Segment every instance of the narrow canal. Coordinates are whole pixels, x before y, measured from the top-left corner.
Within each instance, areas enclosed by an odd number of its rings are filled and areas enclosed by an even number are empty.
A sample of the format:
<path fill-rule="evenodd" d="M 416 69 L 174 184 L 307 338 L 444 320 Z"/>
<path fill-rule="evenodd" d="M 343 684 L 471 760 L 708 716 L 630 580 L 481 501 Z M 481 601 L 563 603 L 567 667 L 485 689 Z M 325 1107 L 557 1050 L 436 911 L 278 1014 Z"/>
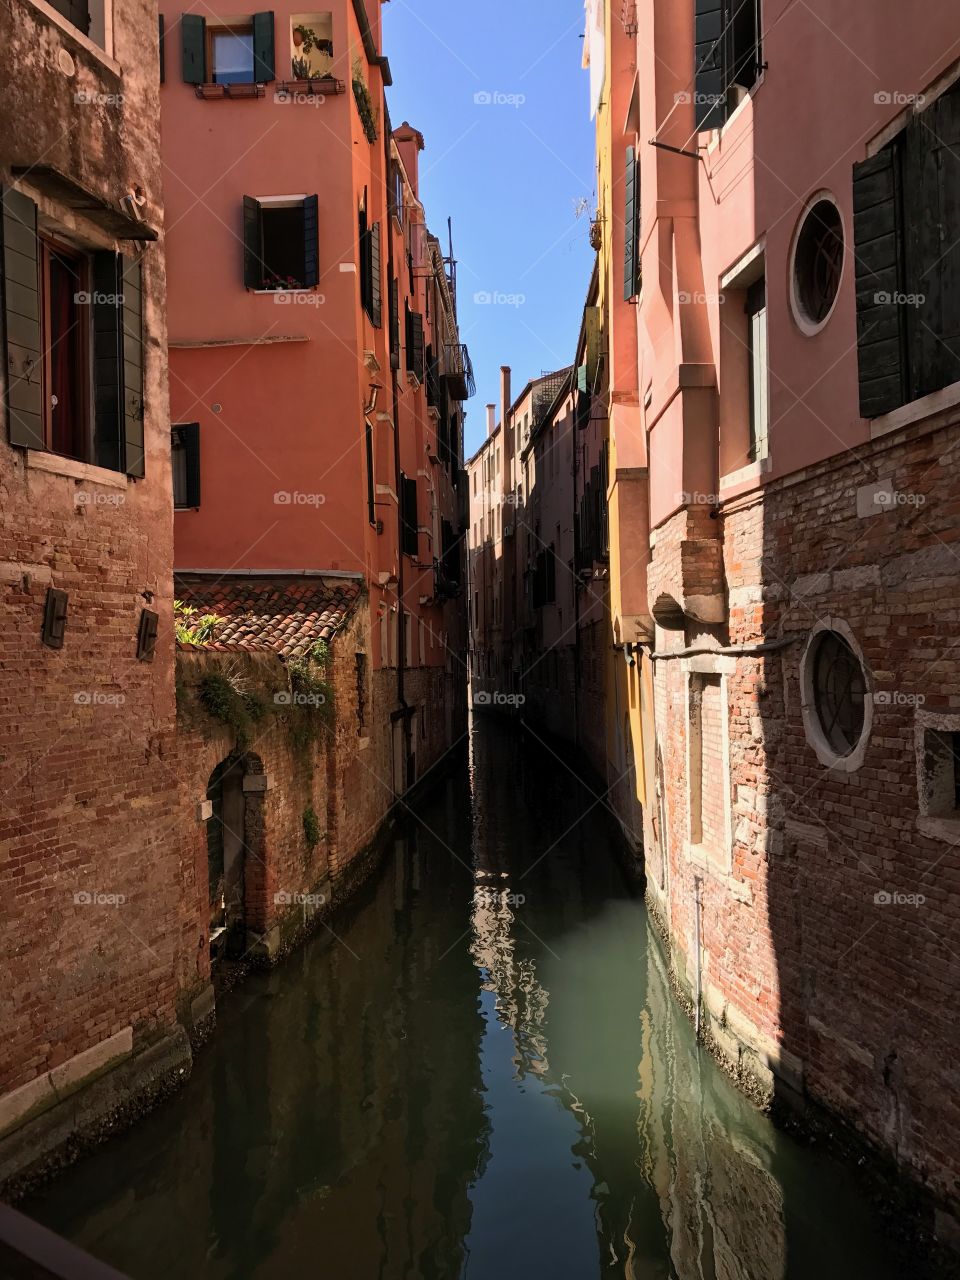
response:
<path fill-rule="evenodd" d="M 691 1028 L 672 1003 L 662 961 L 642 906 L 619 877 L 604 807 L 550 753 L 523 749 L 510 731 L 484 719 L 474 727 L 469 768 L 440 785 L 405 824 L 388 859 L 357 900 L 283 967 L 252 979 L 223 1004 L 217 1031 L 181 1093 L 62 1177 L 27 1211 L 138 1280 L 298 1280 L 301 1276 L 349 1280 L 557 1280 L 605 1277 L 749 1280 L 880 1277 L 897 1274 L 853 1172 L 781 1134 L 745 1101 L 694 1041 Z"/>

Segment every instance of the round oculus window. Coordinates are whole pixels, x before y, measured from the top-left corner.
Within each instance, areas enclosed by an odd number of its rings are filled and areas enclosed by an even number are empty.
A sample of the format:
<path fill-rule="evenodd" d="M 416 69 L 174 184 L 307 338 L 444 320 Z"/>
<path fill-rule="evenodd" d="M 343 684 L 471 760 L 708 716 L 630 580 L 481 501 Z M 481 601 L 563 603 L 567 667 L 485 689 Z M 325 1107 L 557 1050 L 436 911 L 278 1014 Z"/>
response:
<path fill-rule="evenodd" d="M 823 631 L 816 641 L 812 657 L 813 698 L 815 711 L 822 731 L 830 747 L 840 758 L 849 755 L 856 749 L 864 733 L 865 715 L 866 678 L 861 662 L 847 641 L 835 631 Z"/>
<path fill-rule="evenodd" d="M 842 271 L 844 246 L 843 225 L 839 210 L 832 200 L 823 198 L 816 201 L 806 213 L 795 244 L 793 267 L 793 290 L 795 307 L 803 321 L 810 326 L 818 327 L 825 323 L 837 298 Z"/>

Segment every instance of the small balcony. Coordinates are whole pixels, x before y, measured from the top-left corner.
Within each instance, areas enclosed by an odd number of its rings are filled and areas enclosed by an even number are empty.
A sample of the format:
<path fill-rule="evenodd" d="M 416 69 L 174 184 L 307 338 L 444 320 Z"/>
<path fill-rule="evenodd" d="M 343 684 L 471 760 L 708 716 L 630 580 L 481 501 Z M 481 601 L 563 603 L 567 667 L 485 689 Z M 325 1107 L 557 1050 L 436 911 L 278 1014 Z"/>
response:
<path fill-rule="evenodd" d="M 445 349 L 444 377 L 447 383 L 449 393 L 452 399 L 462 401 L 472 397 L 476 391 L 474 372 L 467 347 L 463 344 L 448 344 Z"/>

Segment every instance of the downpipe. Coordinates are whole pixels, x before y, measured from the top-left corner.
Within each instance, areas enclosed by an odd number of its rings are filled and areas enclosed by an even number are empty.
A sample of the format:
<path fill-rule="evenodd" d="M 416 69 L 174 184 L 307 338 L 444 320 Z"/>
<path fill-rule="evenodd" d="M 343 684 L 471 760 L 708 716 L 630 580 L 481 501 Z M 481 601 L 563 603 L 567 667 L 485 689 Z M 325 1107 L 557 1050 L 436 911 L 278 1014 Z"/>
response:
<path fill-rule="evenodd" d="M 701 921 L 702 899 L 702 877 L 695 875 L 694 880 L 695 914 L 695 949 L 696 953 L 695 982 L 695 1033 L 698 1044 L 700 1040 L 701 1028 L 702 970 L 701 965 Z"/>

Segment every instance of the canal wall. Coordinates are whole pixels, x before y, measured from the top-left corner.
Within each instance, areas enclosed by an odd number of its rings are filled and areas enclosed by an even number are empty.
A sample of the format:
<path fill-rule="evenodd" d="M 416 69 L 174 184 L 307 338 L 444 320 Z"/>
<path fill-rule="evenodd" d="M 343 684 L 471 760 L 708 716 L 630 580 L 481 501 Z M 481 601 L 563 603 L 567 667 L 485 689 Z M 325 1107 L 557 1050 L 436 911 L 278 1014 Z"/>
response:
<path fill-rule="evenodd" d="M 945 780 L 953 736 L 960 730 L 953 635 L 960 612 L 954 533 L 960 492 L 948 461 L 956 429 L 956 412 L 884 434 L 861 452 L 823 463 L 724 503 L 721 522 L 728 619 L 723 626 L 658 631 L 652 666 L 663 795 L 647 817 L 648 902 L 667 939 L 682 1000 L 698 1011 L 704 1037 L 742 1086 L 764 1105 L 783 1104 L 821 1115 L 919 1193 L 931 1231 L 954 1241 L 960 1192 L 960 1152 L 946 1136 L 960 1127 L 954 1072 L 960 1046 L 949 1003 L 957 988 L 957 813 L 953 773 Z M 818 716 L 817 649 L 825 635 L 841 637 L 844 679 L 862 682 L 862 724 L 845 754 L 826 737 Z M 669 579 L 670 537 L 658 535 L 651 570 L 652 592 Z"/>

